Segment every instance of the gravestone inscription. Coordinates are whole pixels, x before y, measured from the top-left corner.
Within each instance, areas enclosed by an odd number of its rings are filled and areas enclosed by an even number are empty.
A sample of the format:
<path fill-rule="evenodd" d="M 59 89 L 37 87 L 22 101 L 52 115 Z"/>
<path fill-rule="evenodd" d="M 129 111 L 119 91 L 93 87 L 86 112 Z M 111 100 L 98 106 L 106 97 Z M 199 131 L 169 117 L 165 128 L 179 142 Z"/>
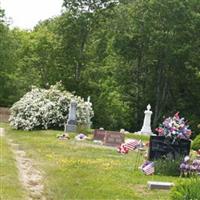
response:
<path fill-rule="evenodd" d="M 162 158 L 167 157 L 171 159 L 175 159 L 179 157 L 183 157 L 190 154 L 190 147 L 191 143 L 189 140 L 181 139 L 177 141 L 173 142 L 167 139 L 163 136 L 150 136 L 149 151 L 149 160 L 159 159 Z"/>

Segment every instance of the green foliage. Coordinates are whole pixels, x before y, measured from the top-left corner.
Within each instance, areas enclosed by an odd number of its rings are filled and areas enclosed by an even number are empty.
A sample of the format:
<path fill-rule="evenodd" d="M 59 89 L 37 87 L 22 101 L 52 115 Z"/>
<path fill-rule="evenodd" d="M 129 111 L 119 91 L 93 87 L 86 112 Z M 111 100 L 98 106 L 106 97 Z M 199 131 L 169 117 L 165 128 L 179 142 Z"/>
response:
<path fill-rule="evenodd" d="M 196 135 L 198 136 L 193 140 L 192 145 L 192 149 L 195 150 L 199 150 L 200 148 L 200 135 Z"/>
<path fill-rule="evenodd" d="M 200 24 L 198 0 L 172 0 L 168 1 L 158 0 L 137 0 L 133 1 L 129 0 L 112 1 L 108 0 L 63 0 L 64 11 L 61 16 L 40 22 L 33 30 L 29 32 L 17 29 L 12 30 L 5 24 L 4 12 L 0 11 L 0 89 L 0 105 L 9 106 L 16 101 L 27 92 L 32 84 L 45 88 L 61 80 L 67 90 L 85 98 L 91 96 L 95 114 L 93 121 L 94 127 L 103 127 L 107 129 L 117 129 L 124 128 L 131 131 L 136 131 L 141 128 L 144 115 L 143 111 L 148 103 L 152 104 L 153 116 L 153 129 L 157 126 L 163 115 L 170 115 L 176 111 L 180 111 L 189 121 L 193 131 L 193 138 L 197 134 L 200 109 L 195 103 L 200 101 L 199 87 L 200 83 L 200 66 L 199 59 L 200 49 L 199 28 Z"/>
<path fill-rule="evenodd" d="M 185 179 L 184 181 L 179 181 L 176 186 L 172 189 L 171 194 L 171 199 L 174 200 L 199 200 L 200 196 L 200 192 L 199 187 L 200 183 L 200 179 L 198 177 L 196 178 Z"/>
<path fill-rule="evenodd" d="M 15 69 L 14 65 L 15 61 L 14 59 L 15 57 L 13 50 L 12 36 L 11 35 L 8 26 L 5 21 L 4 15 L 4 11 L 0 9 L 0 106 L 4 106 L 9 105 L 11 104 L 15 95 L 15 84 L 14 79 L 15 77 L 13 72 Z"/>
<path fill-rule="evenodd" d="M 174 160 L 168 158 L 164 159 L 159 159 L 155 161 L 155 172 L 157 175 L 174 176 L 180 176 L 180 165 L 183 159 L 182 157 L 181 157 Z"/>
<path fill-rule="evenodd" d="M 134 121 L 139 125 L 140 113 L 146 103 L 149 102 L 153 105 L 154 113 L 153 125 L 155 126 L 162 115 L 177 109 L 183 111 L 190 119 L 191 112 L 196 113 L 196 119 L 198 112 L 193 103 L 194 98 L 199 98 L 198 94 L 194 92 L 191 98 L 189 88 L 197 89 L 199 82 L 194 72 L 195 70 L 199 71 L 199 64 L 192 61 L 195 58 L 190 56 L 195 54 L 196 41 L 198 44 L 200 39 L 194 40 L 193 35 L 197 34 L 197 28 L 192 21 L 200 21 L 193 6 L 196 5 L 197 1 L 181 1 L 177 0 L 167 1 L 158 0 L 154 1 L 141 1 L 137 0 L 132 3 L 119 6 L 117 10 L 117 16 L 113 20 L 116 25 L 114 37 L 114 48 L 117 54 L 123 57 L 124 67 L 119 66 L 117 70 L 118 74 L 118 79 L 123 88 L 122 93 L 128 97 L 127 100 L 131 103 L 131 107 L 134 108 L 135 117 Z M 174 74 L 179 74 L 179 76 L 174 76 Z"/>
<path fill-rule="evenodd" d="M 85 0 L 64 0 L 64 6 L 67 10 L 78 13 L 81 12 L 93 12 L 100 9 L 104 9 L 111 6 L 115 5 L 116 2 L 117 4 L 117 0 L 89 0 L 91 1 Z"/>

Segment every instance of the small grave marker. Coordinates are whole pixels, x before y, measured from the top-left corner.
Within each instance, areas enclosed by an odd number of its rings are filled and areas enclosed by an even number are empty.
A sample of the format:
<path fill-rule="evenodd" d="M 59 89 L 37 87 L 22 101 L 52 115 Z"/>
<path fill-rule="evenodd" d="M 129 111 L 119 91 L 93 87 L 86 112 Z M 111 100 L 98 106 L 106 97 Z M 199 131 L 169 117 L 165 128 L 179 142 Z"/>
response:
<path fill-rule="evenodd" d="M 147 184 L 149 189 L 165 189 L 167 190 L 172 189 L 170 188 L 174 186 L 174 183 L 166 182 L 162 182 L 148 181 Z"/>

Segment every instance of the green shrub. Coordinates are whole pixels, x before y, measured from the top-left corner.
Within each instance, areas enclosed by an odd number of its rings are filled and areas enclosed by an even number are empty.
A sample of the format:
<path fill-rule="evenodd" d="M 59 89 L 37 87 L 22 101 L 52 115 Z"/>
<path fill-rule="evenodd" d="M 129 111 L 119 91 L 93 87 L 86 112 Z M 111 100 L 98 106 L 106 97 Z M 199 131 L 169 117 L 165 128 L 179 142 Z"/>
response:
<path fill-rule="evenodd" d="M 200 179 L 196 177 L 197 178 L 192 178 L 183 180 L 177 183 L 177 185 L 172 189 L 171 194 L 171 199 L 174 200 L 200 200 L 200 191 L 199 187 L 200 183 Z"/>
<path fill-rule="evenodd" d="M 183 159 L 184 158 L 180 157 L 175 160 L 167 159 L 169 158 L 164 159 L 160 159 L 155 161 L 155 174 L 159 175 L 174 176 L 179 176 L 180 174 L 180 164 Z"/>
<path fill-rule="evenodd" d="M 78 124 L 77 127 L 77 133 L 82 133 L 86 135 L 92 134 L 93 130 L 92 132 L 92 129 L 90 129 L 86 126 L 88 125 L 82 124 Z"/>
<path fill-rule="evenodd" d="M 88 117 L 92 118 L 93 116 L 92 104 L 84 101 L 84 99 L 78 96 L 76 96 L 69 92 L 65 91 L 60 81 L 56 85 L 52 85 L 49 89 L 44 89 L 33 87 L 31 91 L 27 93 L 17 102 L 11 107 L 10 124 L 13 128 L 18 129 L 28 130 L 39 129 L 51 129 L 49 128 L 58 129 L 63 129 L 66 121 L 71 100 L 75 100 L 77 104 L 76 115 L 78 124 L 87 124 Z"/>
<path fill-rule="evenodd" d="M 192 148 L 193 150 L 197 150 L 200 149 L 200 135 L 198 135 L 194 140 L 192 144 Z"/>

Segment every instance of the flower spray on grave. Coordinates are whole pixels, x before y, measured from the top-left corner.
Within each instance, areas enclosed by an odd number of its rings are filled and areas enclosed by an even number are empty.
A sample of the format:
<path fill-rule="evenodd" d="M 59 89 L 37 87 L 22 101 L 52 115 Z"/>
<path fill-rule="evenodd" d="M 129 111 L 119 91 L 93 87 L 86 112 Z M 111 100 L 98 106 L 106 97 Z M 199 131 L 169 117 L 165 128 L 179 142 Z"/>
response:
<path fill-rule="evenodd" d="M 178 140 L 181 139 L 190 140 L 190 137 L 192 132 L 189 128 L 188 122 L 183 118 L 180 118 L 179 113 L 178 111 L 173 117 L 169 117 L 164 120 L 162 124 L 157 128 L 156 129 L 158 136 L 163 136 L 166 138 L 170 139 L 172 142 L 173 143 Z"/>
<path fill-rule="evenodd" d="M 158 140 L 159 143 L 159 139 L 161 140 L 158 151 L 160 152 L 156 154 L 155 152 L 154 152 L 156 156 L 155 157 L 156 161 L 155 162 L 156 173 L 159 174 L 176 176 L 180 174 L 181 168 L 180 169 L 180 164 L 184 157 L 189 155 L 190 149 L 190 137 L 192 132 L 189 128 L 188 121 L 184 119 L 185 118 L 179 116 L 179 112 L 178 112 L 172 117 L 165 118 L 162 124 L 157 128 L 156 128 Z"/>
<path fill-rule="evenodd" d="M 179 168 L 181 161 L 182 160 L 184 156 L 189 155 L 190 149 L 190 136 L 192 132 L 189 128 L 188 122 L 183 118 L 179 117 L 179 112 L 177 112 L 173 117 L 169 117 L 164 119 L 164 121 L 160 124 L 158 128 L 156 128 L 157 133 L 156 137 L 154 134 L 150 138 L 149 156 L 148 159 L 155 162 L 155 173 L 157 174 L 170 175 L 176 176 L 180 174 Z"/>

